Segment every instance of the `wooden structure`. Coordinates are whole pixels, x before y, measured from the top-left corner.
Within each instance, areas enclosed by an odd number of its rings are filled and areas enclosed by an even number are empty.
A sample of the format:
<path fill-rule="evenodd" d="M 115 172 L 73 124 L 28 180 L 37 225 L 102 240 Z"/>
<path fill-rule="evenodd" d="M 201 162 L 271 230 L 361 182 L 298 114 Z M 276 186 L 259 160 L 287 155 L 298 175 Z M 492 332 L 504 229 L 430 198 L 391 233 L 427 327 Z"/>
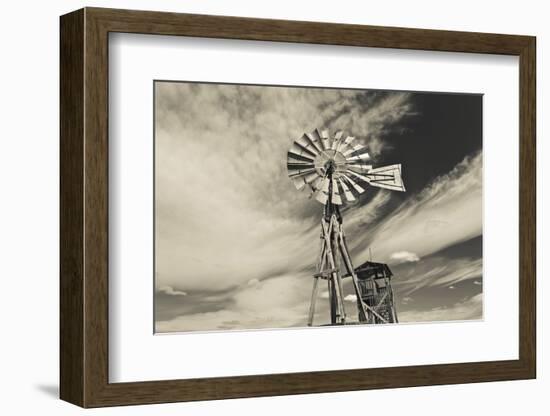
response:
<path fill-rule="evenodd" d="M 343 205 L 344 201 L 353 202 L 366 190 L 361 186 L 365 184 L 375 187 L 404 192 L 405 188 L 401 176 L 401 165 L 397 164 L 375 168 L 370 163 L 370 157 L 365 146 L 357 141 L 351 135 L 346 137 L 342 131 L 337 131 L 332 137 L 328 130 L 316 130 L 305 134 L 293 143 L 287 154 L 287 166 L 289 177 L 298 190 L 307 189 L 311 190 L 311 196 L 324 205 L 324 212 L 321 222 L 321 245 L 319 258 L 317 264 L 307 324 L 312 327 L 320 280 L 327 280 L 330 309 L 330 321 L 332 325 L 346 324 L 347 319 L 342 278 L 348 276 L 352 278 L 358 311 L 359 322 L 380 323 L 397 322 L 394 309 L 392 314 L 381 315 L 377 310 L 386 311 L 385 306 L 389 295 L 379 298 L 377 293 L 382 293 L 383 289 L 377 278 L 363 278 L 364 290 L 360 287 L 361 282 L 354 268 L 346 243 L 339 206 Z M 346 274 L 342 274 L 341 266 Z M 389 282 L 389 275 L 385 278 Z"/>
<path fill-rule="evenodd" d="M 387 264 L 368 261 L 355 269 L 355 273 L 359 283 L 359 291 L 363 302 L 369 307 L 366 315 L 359 314 L 359 321 L 362 322 L 375 324 L 384 323 L 398 323 L 397 313 L 394 302 L 394 298 L 391 281 L 393 274 Z"/>
<path fill-rule="evenodd" d="M 330 309 L 330 321 L 333 325 L 346 323 L 347 318 L 344 301 L 344 296 L 342 280 L 343 276 L 340 269 L 340 264 L 343 264 L 348 274 L 346 275 L 352 277 L 353 282 L 356 293 L 360 293 L 359 281 L 354 271 L 350 255 L 348 251 L 342 224 L 342 219 L 338 207 L 329 203 L 325 207 L 325 214 L 321 221 L 321 246 L 320 255 L 317 266 L 317 272 L 314 276 L 314 282 L 308 318 L 308 326 L 312 326 L 315 312 L 315 308 L 319 287 L 319 279 L 327 280 Z M 368 316 L 368 305 L 363 302 L 360 297 L 357 297 L 357 306 L 360 313 L 364 317 Z"/>

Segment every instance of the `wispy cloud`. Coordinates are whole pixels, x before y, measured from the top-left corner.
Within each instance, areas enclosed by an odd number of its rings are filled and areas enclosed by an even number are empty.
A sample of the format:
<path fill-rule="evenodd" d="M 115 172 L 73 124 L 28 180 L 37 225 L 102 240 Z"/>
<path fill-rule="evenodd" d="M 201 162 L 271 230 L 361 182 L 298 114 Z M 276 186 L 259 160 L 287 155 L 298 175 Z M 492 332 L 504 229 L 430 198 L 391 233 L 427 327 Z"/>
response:
<path fill-rule="evenodd" d="M 180 296 L 187 296 L 187 293 L 183 291 L 173 289 L 172 287 L 168 286 L 162 286 L 157 289 L 157 290 L 162 293 L 169 295 Z"/>
<path fill-rule="evenodd" d="M 412 310 L 400 313 L 399 318 L 399 322 L 429 322 L 442 321 L 465 320 L 482 319 L 483 315 L 482 294 L 478 294 L 472 297 L 467 298 L 448 307 L 440 307 L 434 308 L 424 311 L 418 311 Z"/>
<path fill-rule="evenodd" d="M 411 297 L 409 296 L 405 296 L 401 298 L 401 303 L 404 305 L 406 305 L 414 301 L 415 300 Z"/>
<path fill-rule="evenodd" d="M 353 131 L 359 135 L 361 141 L 367 138 L 365 142 L 369 147 L 370 154 L 375 157 L 380 154 L 383 149 L 388 147 L 387 143 L 382 139 L 386 134 L 393 129 L 396 124 L 405 117 L 415 115 L 414 110 L 412 106 L 409 93 L 401 92 L 397 92 L 389 95 L 385 94 L 380 97 L 380 93 L 372 92 L 368 97 L 360 96 L 355 95 L 348 97 L 344 105 L 346 111 L 341 113 L 332 123 L 336 128 L 344 130 L 348 129 L 353 125 Z M 363 100 L 367 98 L 367 105 L 359 105 L 359 99 Z"/>
<path fill-rule="evenodd" d="M 308 308 L 308 301 L 311 289 L 312 279 L 309 275 L 284 275 L 257 282 L 252 285 L 246 283 L 230 293 L 231 303 L 225 303 L 224 309 L 182 315 L 156 322 L 155 328 L 157 332 L 170 332 L 200 330 L 234 329 L 253 328 L 257 329 L 301 326 L 305 326 Z"/>
<path fill-rule="evenodd" d="M 398 285 L 403 293 L 407 296 L 425 287 L 435 287 L 452 286 L 456 284 L 470 279 L 479 278 L 482 274 L 482 258 L 475 259 L 465 258 L 451 259 L 444 257 L 435 257 L 418 263 L 415 267 L 408 269 L 406 273 L 400 274 L 394 284 Z"/>

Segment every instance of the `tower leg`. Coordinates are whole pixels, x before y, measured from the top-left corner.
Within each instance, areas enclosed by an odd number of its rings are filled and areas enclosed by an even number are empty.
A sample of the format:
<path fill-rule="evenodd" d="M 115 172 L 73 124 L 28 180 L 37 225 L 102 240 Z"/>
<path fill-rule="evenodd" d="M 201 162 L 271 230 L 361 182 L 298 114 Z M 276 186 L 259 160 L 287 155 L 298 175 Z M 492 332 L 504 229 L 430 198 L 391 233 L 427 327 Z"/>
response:
<path fill-rule="evenodd" d="M 387 276 L 385 270 L 384 273 L 384 280 L 388 297 L 387 302 L 389 306 L 389 312 L 390 310 L 389 316 L 391 324 L 392 323 L 398 323 L 397 315 L 394 300 L 394 296 L 392 286 L 391 288 L 389 277 Z"/>
<path fill-rule="evenodd" d="M 343 302 L 343 291 L 341 291 L 341 278 L 336 264 L 335 256 L 338 252 L 337 247 L 334 246 L 335 240 L 332 236 L 333 230 L 338 225 L 335 215 L 331 216 L 328 226 L 324 218 L 322 221 L 322 232 L 325 242 L 325 247 L 326 265 L 331 269 L 330 276 L 327 276 L 329 283 L 329 296 L 331 311 L 331 323 L 344 323 L 346 318 L 345 309 Z"/>
<path fill-rule="evenodd" d="M 341 323 L 345 323 L 347 316 L 345 309 L 344 293 L 342 279 L 340 270 L 334 275 L 336 289 L 338 292 L 339 305 L 341 312 Z M 337 220 L 335 216 L 333 216 L 332 219 L 333 224 L 331 236 L 331 244 L 333 248 L 334 260 L 337 268 L 339 266 L 337 254 L 339 253 L 338 246 L 338 224 Z"/>
<path fill-rule="evenodd" d="M 351 275 L 354 286 L 355 291 L 357 298 L 358 314 L 360 322 L 364 322 L 368 321 L 369 315 L 366 308 L 364 303 L 361 298 L 361 293 L 357 276 L 355 273 L 347 247 L 343 230 L 339 223 L 338 228 L 339 246 L 342 257 L 346 265 L 346 267 Z"/>
<path fill-rule="evenodd" d="M 344 324 L 347 319 L 344 301 L 344 293 L 341 272 L 338 268 L 340 266 L 339 259 L 343 262 L 346 268 L 354 278 L 354 285 L 357 296 L 357 305 L 359 312 L 359 320 L 364 323 L 369 316 L 361 299 L 357 280 L 343 236 L 341 225 L 336 215 L 332 214 L 328 220 L 325 216 L 321 221 L 321 238 L 322 242 L 321 246 L 320 255 L 317 266 L 317 272 L 314 276 L 313 286 L 310 306 L 308 316 L 308 326 L 312 326 L 314 318 L 316 302 L 318 296 L 319 284 L 319 278 L 327 279 L 330 311 L 331 324 Z"/>
<path fill-rule="evenodd" d="M 315 276 L 314 279 L 313 287 L 310 305 L 308 317 L 308 326 L 312 326 L 314 317 L 315 311 L 316 300 L 318 295 L 318 289 L 319 277 Z"/>
<path fill-rule="evenodd" d="M 319 275 L 314 275 L 314 280 L 310 305 L 308 316 L 308 326 L 312 326 L 314 318 L 316 302 L 318 296 L 319 284 Z M 325 240 L 323 234 L 320 235 L 321 243 L 320 248 L 320 252 L 317 264 L 317 272 L 320 273 L 322 272 L 325 266 L 326 261 L 325 254 Z"/>
<path fill-rule="evenodd" d="M 389 301 L 391 302 L 391 306 L 390 309 L 391 313 L 392 323 L 398 323 L 398 319 L 395 305 L 393 289 L 390 286 L 390 288 L 389 295 L 390 293 Z"/>
<path fill-rule="evenodd" d="M 339 316 L 338 309 L 337 299 L 337 295 L 334 282 L 332 278 L 330 278 L 326 281 L 328 281 L 328 286 L 330 305 L 330 310 L 331 324 L 336 324 L 338 321 Z"/>

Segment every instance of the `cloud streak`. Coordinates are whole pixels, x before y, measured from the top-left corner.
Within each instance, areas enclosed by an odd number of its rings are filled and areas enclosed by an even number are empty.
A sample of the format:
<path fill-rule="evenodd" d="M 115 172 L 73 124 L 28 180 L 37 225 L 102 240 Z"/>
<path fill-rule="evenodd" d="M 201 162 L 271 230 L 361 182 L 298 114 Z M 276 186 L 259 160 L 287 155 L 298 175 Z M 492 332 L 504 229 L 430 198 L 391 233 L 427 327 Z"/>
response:
<path fill-rule="evenodd" d="M 182 291 L 176 290 L 169 286 L 162 286 L 158 288 L 159 293 L 160 292 L 168 295 L 181 296 L 187 296 L 187 293 Z"/>
<path fill-rule="evenodd" d="M 312 280 L 310 275 L 282 275 L 266 280 L 257 282 L 252 285 L 247 283 L 228 294 L 227 298 L 231 299 L 230 304 L 226 303 L 222 309 L 211 311 L 185 314 L 156 322 L 155 328 L 156 332 L 165 332 L 217 330 L 252 328 L 257 329 L 286 327 L 305 326 Z"/>
<path fill-rule="evenodd" d="M 443 321 L 466 320 L 475 320 L 482 319 L 483 315 L 483 310 L 482 295 L 478 294 L 470 298 L 467 298 L 448 307 L 438 307 L 425 311 L 415 311 L 413 310 L 400 313 L 399 318 L 400 322 L 430 322 Z"/>
<path fill-rule="evenodd" d="M 451 259 L 443 257 L 436 257 L 423 262 L 413 268 L 409 268 L 407 273 L 398 276 L 398 281 L 394 283 L 398 285 L 403 293 L 407 296 L 425 287 L 435 287 L 450 286 L 470 279 L 479 278 L 482 274 L 482 258 L 472 259 L 467 258 Z"/>

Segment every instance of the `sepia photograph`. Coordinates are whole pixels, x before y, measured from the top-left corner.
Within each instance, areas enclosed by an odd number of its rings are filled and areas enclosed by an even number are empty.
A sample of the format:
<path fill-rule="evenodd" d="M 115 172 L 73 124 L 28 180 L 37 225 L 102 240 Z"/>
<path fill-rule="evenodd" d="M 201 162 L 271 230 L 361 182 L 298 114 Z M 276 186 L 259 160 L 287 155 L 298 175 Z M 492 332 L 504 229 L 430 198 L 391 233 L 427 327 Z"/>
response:
<path fill-rule="evenodd" d="M 384 325 L 483 320 L 483 218 L 482 94 L 424 91 L 405 91 L 294 86 L 254 85 L 158 80 L 154 82 L 154 333 L 272 329 L 356 325 Z"/>

